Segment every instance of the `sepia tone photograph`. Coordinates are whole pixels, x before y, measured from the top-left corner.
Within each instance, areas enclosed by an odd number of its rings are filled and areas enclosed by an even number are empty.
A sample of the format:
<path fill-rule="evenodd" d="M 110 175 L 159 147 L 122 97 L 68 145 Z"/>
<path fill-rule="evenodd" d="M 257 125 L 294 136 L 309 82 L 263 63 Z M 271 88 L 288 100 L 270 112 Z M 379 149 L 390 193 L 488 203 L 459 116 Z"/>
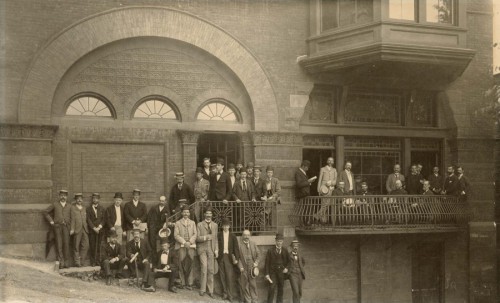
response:
<path fill-rule="evenodd" d="M 392 303 L 500 303 L 500 204 L 500 87 L 500 0 L 0 0 L 0 302 L 75 302 Z"/>

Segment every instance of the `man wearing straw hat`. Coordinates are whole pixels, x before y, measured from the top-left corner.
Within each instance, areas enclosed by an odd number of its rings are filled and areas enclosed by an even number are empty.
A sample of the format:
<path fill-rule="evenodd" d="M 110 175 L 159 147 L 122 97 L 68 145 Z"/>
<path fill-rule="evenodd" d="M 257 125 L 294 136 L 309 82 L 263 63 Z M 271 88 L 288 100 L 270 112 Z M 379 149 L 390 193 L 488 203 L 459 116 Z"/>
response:
<path fill-rule="evenodd" d="M 274 300 L 274 295 L 277 287 L 277 292 L 276 303 L 283 303 L 283 292 L 285 276 L 288 272 L 289 256 L 287 249 L 283 246 L 284 238 L 282 234 L 278 233 L 275 238 L 276 246 L 269 249 L 266 256 L 265 273 L 265 279 L 269 282 L 269 286 L 267 302 L 272 303 Z"/>
<path fill-rule="evenodd" d="M 70 251 L 70 233 L 69 227 L 71 218 L 70 217 L 70 206 L 67 202 L 68 192 L 67 190 L 59 190 L 59 201 L 52 204 L 44 211 L 44 214 L 46 219 L 54 229 L 56 244 L 56 254 L 60 269 L 69 267 Z"/>
<path fill-rule="evenodd" d="M 214 282 L 214 275 L 216 272 L 216 266 L 215 262 L 218 257 L 218 225 L 212 221 L 212 212 L 211 208 L 207 208 L 204 213 L 205 219 L 204 221 L 198 223 L 197 228 L 197 252 L 199 256 L 201 269 L 200 296 L 204 296 L 205 292 L 208 292 L 208 295 L 213 298 Z"/>
<path fill-rule="evenodd" d="M 193 268 L 194 258 L 196 254 L 195 247 L 196 247 L 197 229 L 194 221 L 190 220 L 190 209 L 188 205 L 185 205 L 182 211 L 182 218 L 175 223 L 174 234 L 175 242 L 175 249 L 178 253 L 179 275 L 183 286 L 180 288 L 184 287 L 189 290 L 192 290 L 194 281 Z"/>
<path fill-rule="evenodd" d="M 173 216 L 175 214 L 177 215 L 180 213 L 184 205 L 190 205 L 195 202 L 195 197 L 193 192 L 190 186 L 183 181 L 185 177 L 183 172 L 177 172 L 175 175 L 176 183 L 171 189 L 168 203 L 169 203 L 170 212 Z M 191 212 L 191 218 L 194 218 L 194 214 Z M 180 216 L 176 218 L 180 218 Z"/>
<path fill-rule="evenodd" d="M 151 208 L 148 213 L 147 223 L 148 225 L 148 236 L 149 244 L 152 250 L 152 262 L 155 263 L 156 261 L 157 245 L 158 233 L 162 228 L 166 222 L 166 218 L 170 216 L 170 212 L 168 207 L 166 204 L 166 197 L 162 195 L 159 199 L 159 203 Z"/>
<path fill-rule="evenodd" d="M 292 292 L 293 303 L 299 303 L 302 296 L 302 284 L 305 277 L 305 270 L 304 272 L 305 261 L 300 252 L 299 251 L 299 241 L 296 239 L 294 239 L 291 244 L 291 249 L 289 257 L 289 266 L 288 266 L 290 286 L 291 286 Z"/>
<path fill-rule="evenodd" d="M 103 207 L 99 205 L 100 193 L 92 193 L 92 204 L 86 209 L 88 226 L 90 229 L 89 233 L 90 255 L 90 262 L 92 266 L 100 266 L 100 244 L 104 238 L 104 234 L 103 227 L 105 224 L 105 211 Z"/>

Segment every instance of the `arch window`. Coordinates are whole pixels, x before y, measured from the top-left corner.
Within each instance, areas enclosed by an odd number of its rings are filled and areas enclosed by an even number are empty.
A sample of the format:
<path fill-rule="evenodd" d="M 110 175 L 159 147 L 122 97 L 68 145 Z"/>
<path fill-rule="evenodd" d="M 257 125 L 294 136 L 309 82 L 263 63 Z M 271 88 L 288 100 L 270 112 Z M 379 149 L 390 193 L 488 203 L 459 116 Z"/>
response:
<path fill-rule="evenodd" d="M 66 115 L 71 116 L 80 116 L 109 117 L 113 117 L 110 109 L 105 102 L 95 97 L 91 96 L 83 96 L 79 97 L 71 102 L 66 110 Z"/>
<path fill-rule="evenodd" d="M 144 102 L 139 105 L 136 109 L 134 113 L 134 118 L 141 118 L 164 119 L 171 119 L 176 120 L 177 116 L 175 112 L 171 106 L 167 102 L 160 100 L 156 99 L 152 99 Z"/>
<path fill-rule="evenodd" d="M 203 107 L 199 112 L 197 116 L 197 120 L 216 121 L 227 121 L 234 122 L 238 121 L 238 119 L 233 109 L 232 109 L 226 104 L 222 102 L 211 102 Z"/>

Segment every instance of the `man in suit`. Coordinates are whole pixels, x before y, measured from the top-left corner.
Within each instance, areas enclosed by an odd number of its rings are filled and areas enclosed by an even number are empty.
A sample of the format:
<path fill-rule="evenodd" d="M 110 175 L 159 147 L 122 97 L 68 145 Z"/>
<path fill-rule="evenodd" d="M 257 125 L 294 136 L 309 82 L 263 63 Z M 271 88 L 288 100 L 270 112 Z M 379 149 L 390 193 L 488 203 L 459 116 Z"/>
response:
<path fill-rule="evenodd" d="M 390 195 L 406 195 L 408 194 L 406 190 L 403 189 L 403 185 L 401 180 L 396 180 L 395 185 L 395 189 L 391 191 Z"/>
<path fill-rule="evenodd" d="M 211 170 L 211 163 L 209 158 L 204 158 L 203 160 L 203 164 L 202 175 L 203 179 L 207 180 L 208 181 L 210 180 Z"/>
<path fill-rule="evenodd" d="M 114 196 L 114 203 L 106 209 L 105 219 L 106 223 L 107 232 L 108 236 L 114 231 L 117 235 L 117 243 L 122 245 L 123 235 L 124 216 L 123 211 L 123 207 L 121 206 L 123 199 L 122 192 L 116 192 Z"/>
<path fill-rule="evenodd" d="M 89 247 L 88 228 L 86 214 L 86 210 L 82 204 L 83 200 L 83 196 L 80 192 L 75 195 L 75 204 L 71 206 L 71 216 L 70 231 L 70 235 L 73 235 L 73 246 L 74 260 L 75 266 L 79 267 L 83 266 L 83 262 L 86 258 Z"/>
<path fill-rule="evenodd" d="M 230 199 L 231 193 L 231 184 L 229 176 L 226 172 L 223 171 L 224 164 L 222 159 L 218 159 L 216 167 L 216 173 L 211 175 L 210 182 L 210 192 L 209 196 L 211 201 L 221 201 L 226 202 Z"/>
<path fill-rule="evenodd" d="M 103 242 L 100 252 L 101 265 L 106 277 L 106 285 L 111 285 L 111 281 L 112 275 L 111 269 L 116 270 L 115 276 L 117 279 L 122 278 L 122 271 L 125 264 L 126 260 L 122 252 L 121 245 L 117 243 L 118 236 L 115 230 L 109 233 L 109 243 Z"/>
<path fill-rule="evenodd" d="M 132 230 L 139 227 L 139 224 L 147 221 L 147 210 L 145 204 L 139 200 L 141 191 L 138 189 L 133 189 L 133 200 L 125 204 L 124 209 L 124 215 L 125 219 L 124 226 L 124 230 L 127 231 L 127 239 L 131 238 Z"/>
<path fill-rule="evenodd" d="M 246 303 L 257 303 L 258 301 L 257 289 L 256 280 L 251 273 L 254 267 L 258 268 L 260 260 L 261 254 L 259 249 L 255 243 L 250 240 L 251 232 L 247 229 L 243 231 L 241 239 L 239 243 L 239 251 L 240 257 L 238 261 L 238 265 L 240 272 L 239 284 L 240 284 L 241 299 Z"/>
<path fill-rule="evenodd" d="M 70 240 L 69 227 L 71 219 L 70 208 L 72 207 L 67 203 L 68 191 L 66 190 L 59 190 L 59 201 L 52 204 L 44 211 L 44 214 L 46 219 L 54 229 L 56 244 L 56 256 L 59 263 L 59 268 L 65 268 L 69 267 L 70 253 Z"/>
<path fill-rule="evenodd" d="M 127 256 L 129 261 L 128 266 L 133 277 L 137 277 L 138 273 L 136 271 L 136 264 L 138 269 L 143 271 L 143 281 L 141 289 L 148 292 L 155 292 L 154 281 L 154 274 L 151 273 L 150 262 L 151 250 L 146 240 L 140 238 L 141 230 L 139 229 L 135 229 L 132 231 L 133 239 L 128 242 L 126 246 Z"/>
<path fill-rule="evenodd" d="M 321 188 L 322 186 L 327 184 L 328 180 L 329 181 L 329 187 L 335 187 L 335 186 L 337 182 L 337 170 L 333 167 L 334 163 L 334 161 L 333 157 L 329 157 L 327 160 L 327 165 L 326 165 L 320 169 L 318 182 L 317 189 L 319 194 L 322 195 Z"/>
<path fill-rule="evenodd" d="M 305 260 L 304 259 L 299 251 L 299 241 L 296 239 L 294 239 L 291 244 L 291 251 L 289 257 L 289 263 L 288 268 L 290 285 L 292 290 L 293 303 L 299 303 L 302 296 L 302 284 L 305 277 L 305 272 L 304 268 L 305 264 Z"/>
<path fill-rule="evenodd" d="M 105 211 L 103 207 L 99 205 L 99 201 L 100 197 L 99 193 L 92 193 L 92 203 L 87 209 L 87 219 L 88 227 L 91 229 L 89 234 L 90 250 L 90 261 L 92 266 L 100 266 L 100 254 L 101 242 L 104 241 L 104 232 L 103 227 L 105 224 Z"/>
<path fill-rule="evenodd" d="M 439 167 L 435 166 L 433 169 L 433 173 L 426 179 L 428 179 L 430 184 L 430 188 L 434 194 L 440 194 L 443 189 L 443 186 L 444 180 L 441 174 L 439 174 Z"/>
<path fill-rule="evenodd" d="M 157 245 L 158 233 L 162 228 L 166 222 L 167 217 L 170 217 L 170 212 L 168 207 L 166 204 L 166 196 L 161 196 L 157 205 L 152 207 L 149 211 L 147 220 L 148 228 L 148 236 L 149 244 L 152 250 L 152 254 L 151 258 L 154 265 L 157 259 Z"/>
<path fill-rule="evenodd" d="M 230 219 L 224 218 L 221 223 L 222 227 L 222 232 L 218 234 L 218 245 L 220 252 L 218 257 L 219 273 L 223 290 L 223 294 L 222 299 L 231 301 L 235 298 L 234 277 L 234 273 L 235 265 L 238 264 L 239 254 L 238 244 L 236 236 L 230 231 L 231 223 Z"/>
<path fill-rule="evenodd" d="M 459 194 L 461 198 L 463 201 L 467 201 L 467 198 L 470 193 L 470 187 L 471 189 L 470 183 L 468 179 L 464 174 L 464 170 L 461 166 L 457 166 L 457 177 L 459 181 L 458 184 L 458 188 Z"/>
<path fill-rule="evenodd" d="M 168 238 L 163 238 L 161 241 L 161 249 L 155 269 L 155 278 L 165 277 L 169 279 L 168 285 L 168 289 L 170 292 L 177 293 L 178 291 L 175 285 L 175 281 L 178 277 L 178 258 L 176 250 L 171 248 Z"/>
<path fill-rule="evenodd" d="M 299 199 L 306 197 L 310 195 L 310 187 L 316 178 L 317 177 L 308 178 L 307 173 L 308 170 L 311 164 L 309 160 L 303 160 L 300 167 L 296 170 L 295 174 L 296 198 Z"/>
<path fill-rule="evenodd" d="M 266 177 L 264 181 L 264 195 L 262 201 L 275 202 L 280 205 L 280 200 L 281 186 L 278 178 L 273 177 L 274 173 L 274 168 L 271 166 L 266 166 Z M 265 224 L 268 226 L 272 226 L 273 222 L 272 221 L 272 206 L 269 205 L 265 207 L 265 220 L 266 220 Z"/>
<path fill-rule="evenodd" d="M 190 205 L 195 202 L 195 197 L 193 192 L 190 186 L 183 181 L 185 177 L 183 172 L 176 172 L 175 176 L 177 183 L 172 187 L 170 192 L 169 201 L 170 213 L 178 215 L 180 213 L 184 205 Z M 190 218 L 194 219 L 194 213 L 192 213 Z"/>
<path fill-rule="evenodd" d="M 457 196 L 460 194 L 460 189 L 459 180 L 455 173 L 455 169 L 454 166 L 450 165 L 447 169 L 448 175 L 445 180 L 444 187 L 442 194 L 448 195 Z"/>
<path fill-rule="evenodd" d="M 401 168 L 399 164 L 395 164 L 393 169 L 394 171 L 392 174 L 388 175 L 386 182 L 386 189 L 388 194 L 391 194 L 392 191 L 396 189 L 396 181 L 399 180 L 404 184 L 405 180 L 405 176 L 404 175 L 400 173 Z"/>
<path fill-rule="evenodd" d="M 230 163 L 227 170 L 229 177 L 231 185 L 231 195 L 230 195 L 232 198 L 232 192 L 234 188 L 234 186 L 237 182 L 238 181 L 238 177 L 236 175 L 236 169 L 234 165 L 235 164 Z"/>
<path fill-rule="evenodd" d="M 422 189 L 423 178 L 421 174 L 418 171 L 418 166 L 414 164 L 411 167 L 411 173 L 406 179 L 406 189 L 408 193 L 408 194 L 413 195 L 420 194 Z"/>
<path fill-rule="evenodd" d="M 337 182 L 344 182 L 345 186 L 345 192 L 350 195 L 356 194 L 356 187 L 354 175 L 351 170 L 352 170 L 352 164 L 351 162 L 347 161 L 344 166 L 344 170 L 339 174 Z"/>
<path fill-rule="evenodd" d="M 242 170 L 244 170 L 243 166 L 243 162 L 240 160 L 239 159 L 236 163 L 235 171 L 236 169 L 235 174 L 236 178 L 240 179 L 240 174 Z"/>
<path fill-rule="evenodd" d="M 255 165 L 253 169 L 253 178 L 250 180 L 253 182 L 255 191 L 255 198 L 257 201 L 261 201 L 263 197 L 264 197 L 266 193 L 265 182 L 260 176 L 261 176 L 261 166 Z"/>
<path fill-rule="evenodd" d="M 197 235 L 197 230 L 195 222 L 190 219 L 190 211 L 189 206 L 185 205 L 182 211 L 182 218 L 175 223 L 174 234 L 175 242 L 175 249 L 178 253 L 178 259 L 179 275 L 184 289 L 192 290 L 194 279 L 192 265 L 194 261 Z"/>
<path fill-rule="evenodd" d="M 289 258 L 289 254 L 286 248 L 283 246 L 284 238 L 282 234 L 277 234 L 275 238 L 276 246 L 271 248 L 267 251 L 265 267 L 265 279 L 269 282 L 269 286 L 267 302 L 272 303 L 274 300 L 274 296 L 277 288 L 276 303 L 283 303 L 283 291 L 285 276 L 288 272 Z"/>
<path fill-rule="evenodd" d="M 253 173 L 254 163 L 252 162 L 248 162 L 246 167 L 245 169 L 247 173 L 247 178 L 253 178 Z"/>
<path fill-rule="evenodd" d="M 232 192 L 233 200 L 237 202 L 238 203 L 244 201 L 256 201 L 255 195 L 255 191 L 254 187 L 253 182 L 249 181 L 247 177 L 247 172 L 243 170 L 240 174 L 240 178 L 236 184 L 235 184 Z"/>
<path fill-rule="evenodd" d="M 204 179 L 204 170 L 199 166 L 196 170 L 196 179 L 193 185 L 194 196 L 197 203 L 194 210 L 195 214 L 196 221 L 199 222 L 201 221 L 203 217 L 202 215 L 203 209 L 208 205 L 209 183 L 208 179 Z M 201 205 L 205 206 L 204 208 Z"/>
<path fill-rule="evenodd" d="M 430 186 L 430 182 L 428 180 L 424 180 L 423 183 L 423 189 L 422 194 L 425 195 L 434 195 L 434 193 L 431 189 Z"/>
<path fill-rule="evenodd" d="M 197 224 L 197 252 L 199 256 L 201 269 L 200 296 L 204 296 L 207 291 L 208 295 L 213 298 L 215 266 L 215 261 L 218 256 L 218 225 L 212 221 L 212 211 L 209 207 L 204 213 L 205 220 Z"/>

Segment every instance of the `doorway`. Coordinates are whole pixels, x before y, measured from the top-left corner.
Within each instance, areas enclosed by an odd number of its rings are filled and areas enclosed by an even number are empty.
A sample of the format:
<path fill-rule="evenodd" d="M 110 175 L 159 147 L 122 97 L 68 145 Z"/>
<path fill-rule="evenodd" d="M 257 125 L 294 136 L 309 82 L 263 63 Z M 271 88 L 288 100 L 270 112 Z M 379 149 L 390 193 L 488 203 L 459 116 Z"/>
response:
<path fill-rule="evenodd" d="M 411 151 L 411 161 L 410 165 L 419 163 L 422 164 L 422 171 L 421 173 L 424 178 L 427 178 L 432 172 L 433 167 L 436 166 L 440 168 L 441 174 L 442 172 L 440 152 L 438 151 Z M 410 172 L 407 173 L 410 174 Z"/>
<path fill-rule="evenodd" d="M 203 158 L 210 158 L 210 163 L 216 163 L 218 158 L 222 158 L 224 161 L 224 166 L 227 170 L 227 165 L 231 163 L 235 164 L 240 158 L 241 152 L 239 135 L 235 134 L 221 133 L 206 133 L 200 135 L 197 148 L 197 167 L 203 167 Z"/>

